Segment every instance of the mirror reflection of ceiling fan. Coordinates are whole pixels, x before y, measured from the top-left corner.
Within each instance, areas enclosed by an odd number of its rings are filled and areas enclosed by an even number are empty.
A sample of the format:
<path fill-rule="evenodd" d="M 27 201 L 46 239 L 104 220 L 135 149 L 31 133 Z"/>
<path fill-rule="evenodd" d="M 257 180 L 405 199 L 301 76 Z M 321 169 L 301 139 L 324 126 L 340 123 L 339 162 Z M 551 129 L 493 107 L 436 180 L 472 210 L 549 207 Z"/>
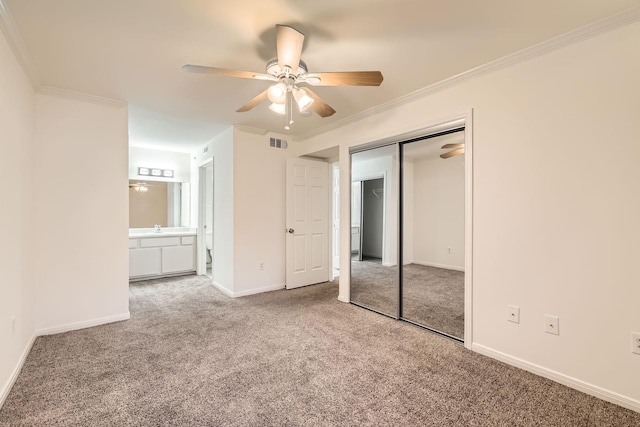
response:
<path fill-rule="evenodd" d="M 296 103 L 301 113 L 311 110 L 316 112 L 320 117 L 328 117 L 334 114 L 335 110 L 322 100 L 317 94 L 307 87 L 299 87 L 300 83 L 315 86 L 378 86 L 382 83 L 383 77 L 380 71 L 321 72 L 315 73 L 309 73 L 306 63 L 300 59 L 305 35 L 290 26 L 284 25 L 276 25 L 276 39 L 277 57 L 267 62 L 266 73 L 250 72 L 187 64 L 181 68 L 189 72 L 216 74 L 234 77 L 269 81 L 274 83 L 269 87 L 237 110 L 237 112 L 245 112 L 252 109 L 262 102 L 268 99 L 271 103 L 270 109 L 278 114 L 287 115 L 287 125 L 285 129 L 289 130 L 289 125 L 293 123 L 291 106 Z"/>
<path fill-rule="evenodd" d="M 153 185 L 146 182 L 131 182 L 133 183 L 129 183 L 129 189 L 133 189 L 138 192 L 142 194 L 146 193 L 149 189 L 150 186 L 154 186 Z"/>
<path fill-rule="evenodd" d="M 441 158 L 445 159 L 459 155 L 463 154 L 465 153 L 464 144 L 465 143 L 449 143 L 451 144 L 446 144 L 441 147 L 441 149 L 451 149 L 453 150 L 447 152 L 440 155 Z"/>

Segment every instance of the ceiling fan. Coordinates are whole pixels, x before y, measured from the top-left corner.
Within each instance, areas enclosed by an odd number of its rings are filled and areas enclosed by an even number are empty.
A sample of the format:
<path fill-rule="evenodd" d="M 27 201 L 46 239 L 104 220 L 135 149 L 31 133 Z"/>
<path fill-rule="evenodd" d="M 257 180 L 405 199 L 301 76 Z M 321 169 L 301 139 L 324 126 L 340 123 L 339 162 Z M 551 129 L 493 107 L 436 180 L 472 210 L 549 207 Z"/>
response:
<path fill-rule="evenodd" d="M 295 101 L 301 113 L 312 110 L 322 117 L 328 117 L 334 114 L 335 110 L 321 99 L 317 94 L 307 87 L 302 89 L 298 84 L 305 84 L 313 86 L 378 86 L 382 83 L 383 77 L 380 71 L 321 72 L 317 73 L 309 73 L 306 63 L 300 59 L 305 35 L 288 25 L 276 25 L 276 39 L 277 57 L 268 61 L 265 73 L 251 72 L 187 64 L 181 68 L 188 72 L 216 74 L 235 77 L 271 81 L 272 85 L 237 110 L 237 112 L 245 112 L 252 109 L 265 100 L 269 99 L 272 103 L 269 108 L 276 113 L 288 116 L 285 129 L 289 130 L 289 125 L 293 123 L 291 107 Z"/>
<path fill-rule="evenodd" d="M 455 156 L 460 155 L 465 153 L 464 144 L 465 143 L 449 143 L 451 144 L 446 144 L 441 147 L 441 149 L 451 149 L 453 150 L 447 152 L 440 155 L 441 158 L 446 159 Z"/>

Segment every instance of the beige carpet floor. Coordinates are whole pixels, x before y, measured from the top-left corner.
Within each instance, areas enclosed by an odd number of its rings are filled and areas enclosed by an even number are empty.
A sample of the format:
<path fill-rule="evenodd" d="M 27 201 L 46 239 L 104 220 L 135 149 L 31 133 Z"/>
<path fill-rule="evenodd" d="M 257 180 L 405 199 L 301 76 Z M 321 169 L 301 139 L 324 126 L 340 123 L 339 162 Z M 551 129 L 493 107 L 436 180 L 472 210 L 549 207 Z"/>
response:
<path fill-rule="evenodd" d="M 640 414 L 606 402 L 467 350 L 459 344 L 403 322 L 399 322 L 352 305 L 337 302 L 337 285 L 329 283 L 288 291 L 277 291 L 236 299 L 228 298 L 211 286 L 204 277 L 191 277 L 140 282 L 131 285 L 131 320 L 37 339 L 14 387 L 0 413 L 0 426 L 360 426 L 640 426 Z"/>
<path fill-rule="evenodd" d="M 403 311 L 401 317 L 460 339 L 464 339 L 464 272 L 414 264 L 403 265 Z M 385 267 L 378 261 L 351 261 L 351 301 L 392 316 L 397 316 L 398 291 L 398 267 Z"/>

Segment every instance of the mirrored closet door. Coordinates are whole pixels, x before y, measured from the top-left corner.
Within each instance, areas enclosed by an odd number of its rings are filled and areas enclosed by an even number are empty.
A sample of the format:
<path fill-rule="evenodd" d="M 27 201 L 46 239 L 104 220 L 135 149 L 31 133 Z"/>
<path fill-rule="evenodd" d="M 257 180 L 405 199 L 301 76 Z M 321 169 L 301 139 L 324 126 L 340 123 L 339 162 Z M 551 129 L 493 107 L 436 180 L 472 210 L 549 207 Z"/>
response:
<path fill-rule="evenodd" d="M 352 154 L 351 229 L 351 302 L 397 319 L 398 313 L 397 222 L 397 164 L 396 145 L 390 145 Z"/>
<path fill-rule="evenodd" d="M 443 135 L 402 144 L 402 234 L 403 248 L 401 317 L 405 320 L 462 340 L 464 336 L 465 192 L 465 179 L 464 130 Z"/>
<path fill-rule="evenodd" d="M 370 149 L 352 151 L 351 228 L 351 302 L 368 309 L 415 324 L 460 341 L 464 339 L 465 286 L 465 146 L 464 128 L 457 128 L 435 134 Z"/>

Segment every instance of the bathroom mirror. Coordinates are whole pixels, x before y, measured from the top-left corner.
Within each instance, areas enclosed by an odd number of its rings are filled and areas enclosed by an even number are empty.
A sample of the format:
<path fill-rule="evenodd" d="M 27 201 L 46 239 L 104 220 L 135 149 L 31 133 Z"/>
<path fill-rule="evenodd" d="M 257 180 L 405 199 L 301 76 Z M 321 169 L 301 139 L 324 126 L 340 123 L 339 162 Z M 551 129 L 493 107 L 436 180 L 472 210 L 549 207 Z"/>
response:
<path fill-rule="evenodd" d="M 190 183 L 137 180 L 129 180 L 129 228 L 153 228 L 157 223 L 163 227 L 189 227 L 190 217 Z"/>

